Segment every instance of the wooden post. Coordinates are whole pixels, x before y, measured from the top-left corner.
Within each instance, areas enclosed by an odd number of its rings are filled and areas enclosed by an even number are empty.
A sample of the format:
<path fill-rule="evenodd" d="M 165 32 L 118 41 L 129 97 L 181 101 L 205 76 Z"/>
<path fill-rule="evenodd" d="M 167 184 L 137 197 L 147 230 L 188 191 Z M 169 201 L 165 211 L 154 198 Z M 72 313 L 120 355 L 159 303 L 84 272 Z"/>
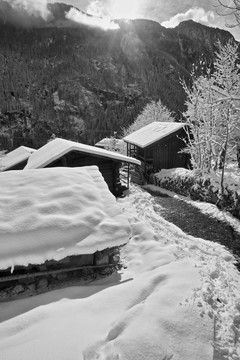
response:
<path fill-rule="evenodd" d="M 63 167 L 67 167 L 67 161 L 65 156 L 64 156 L 61 158 L 61 162 Z"/>
<path fill-rule="evenodd" d="M 144 174 L 146 177 L 146 151 L 144 148 Z"/>

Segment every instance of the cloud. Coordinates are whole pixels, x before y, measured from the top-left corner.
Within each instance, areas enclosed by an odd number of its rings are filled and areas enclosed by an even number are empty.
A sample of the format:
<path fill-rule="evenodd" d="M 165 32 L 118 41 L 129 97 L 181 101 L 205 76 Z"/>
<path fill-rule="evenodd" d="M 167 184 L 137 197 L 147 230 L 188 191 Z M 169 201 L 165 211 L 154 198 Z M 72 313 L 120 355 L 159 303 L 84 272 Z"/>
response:
<path fill-rule="evenodd" d="M 162 22 L 161 25 L 168 28 L 176 27 L 180 22 L 187 20 L 192 20 L 209 26 L 213 26 L 213 23 L 215 19 L 215 15 L 213 11 L 209 10 L 210 11 L 205 11 L 203 8 L 199 7 L 194 7 L 184 12 L 186 13 L 179 13 L 176 15 L 170 18 L 170 20 Z"/>
<path fill-rule="evenodd" d="M 26 27 L 33 27 L 44 26 L 49 25 L 50 21 L 54 19 L 54 17 L 50 10 L 48 5 L 49 1 L 47 0 L 0 0 L 0 17 L 5 23 L 8 22 L 17 26 Z M 105 30 L 114 30 L 120 28 L 117 24 L 108 18 L 106 17 L 102 18 L 98 16 L 91 16 L 75 8 L 71 8 L 68 12 L 65 13 L 65 19 L 80 24 L 82 24 L 94 27 L 98 27 Z M 99 1 L 95 1 L 97 7 Z M 97 15 L 101 15 L 100 13 Z"/>
<path fill-rule="evenodd" d="M 11 0 L 3 1 L 5 0 L 0 0 L 0 19 L 6 23 L 7 22 L 19 26 L 27 27 L 34 26 L 40 26 L 46 21 L 51 18 L 51 13 L 47 6 L 47 0 Z"/>
<path fill-rule="evenodd" d="M 94 15 L 100 17 L 104 17 L 109 16 L 109 13 L 107 9 L 108 6 L 101 1 L 99 0 L 94 0 L 90 2 L 86 9 L 86 12 L 89 14 Z"/>
<path fill-rule="evenodd" d="M 104 30 L 115 30 L 119 29 L 119 28 L 118 24 L 117 24 L 108 18 L 104 17 L 104 18 L 93 16 L 88 15 L 79 11 L 75 8 L 71 8 L 69 12 L 66 15 L 66 19 L 73 21 L 77 23 L 86 25 L 94 27 L 98 27 Z"/>
<path fill-rule="evenodd" d="M 8 2 L 12 8 L 13 9 L 17 11 L 24 11 L 31 16 L 40 17 L 44 20 L 47 20 L 51 14 L 47 6 L 47 0 L 8 0 Z"/>
<path fill-rule="evenodd" d="M 92 14 L 103 17 L 107 16 L 113 19 L 132 19 L 145 17 L 145 8 L 150 0 L 91 0 L 86 8 L 87 13 Z"/>

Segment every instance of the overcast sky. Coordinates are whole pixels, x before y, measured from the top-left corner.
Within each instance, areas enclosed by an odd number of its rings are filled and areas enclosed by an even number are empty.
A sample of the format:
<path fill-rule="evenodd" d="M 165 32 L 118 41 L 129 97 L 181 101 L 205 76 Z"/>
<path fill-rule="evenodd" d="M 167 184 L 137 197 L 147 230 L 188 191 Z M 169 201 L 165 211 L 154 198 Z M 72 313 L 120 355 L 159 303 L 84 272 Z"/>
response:
<path fill-rule="evenodd" d="M 226 27 L 226 22 L 233 23 L 234 19 L 230 16 L 219 16 L 217 12 L 226 13 L 226 10 L 220 7 L 216 7 L 218 0 L 47 0 L 50 2 L 62 2 L 74 5 L 80 9 L 96 15 L 107 16 L 115 18 L 145 18 L 155 20 L 157 21 L 166 27 L 175 27 L 179 22 L 190 19 L 199 22 L 208 26 L 218 27 L 232 32 L 236 39 L 236 40 L 240 41 L 240 27 L 231 29 Z M 231 3 L 231 0 L 224 0 L 227 4 Z"/>

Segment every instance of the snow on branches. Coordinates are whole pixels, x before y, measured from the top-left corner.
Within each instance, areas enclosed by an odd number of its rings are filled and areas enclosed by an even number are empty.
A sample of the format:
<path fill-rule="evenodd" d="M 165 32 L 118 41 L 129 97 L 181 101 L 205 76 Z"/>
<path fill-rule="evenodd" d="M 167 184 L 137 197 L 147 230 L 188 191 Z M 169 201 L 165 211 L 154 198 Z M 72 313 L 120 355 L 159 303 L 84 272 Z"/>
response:
<path fill-rule="evenodd" d="M 146 105 L 142 111 L 131 125 L 126 128 L 122 129 L 124 137 L 153 122 L 159 121 L 162 122 L 174 122 L 174 117 L 172 113 L 166 106 L 162 104 L 161 100 L 157 101 L 152 101 Z"/>
<path fill-rule="evenodd" d="M 232 157 L 233 150 L 239 146 L 240 138 L 240 83 L 238 59 L 238 45 L 230 42 L 225 45 L 218 44 L 218 51 L 215 55 L 214 68 L 213 72 L 209 67 L 206 76 L 202 75 L 196 78 L 192 73 L 192 85 L 190 89 L 183 81 L 183 87 L 187 95 L 187 109 L 184 115 L 185 121 L 189 126 L 187 147 L 184 151 L 190 153 L 192 161 L 192 165 L 194 169 L 210 172 L 211 169 L 216 170 L 219 166 L 222 170 L 222 184 L 223 182 L 225 162 Z"/>

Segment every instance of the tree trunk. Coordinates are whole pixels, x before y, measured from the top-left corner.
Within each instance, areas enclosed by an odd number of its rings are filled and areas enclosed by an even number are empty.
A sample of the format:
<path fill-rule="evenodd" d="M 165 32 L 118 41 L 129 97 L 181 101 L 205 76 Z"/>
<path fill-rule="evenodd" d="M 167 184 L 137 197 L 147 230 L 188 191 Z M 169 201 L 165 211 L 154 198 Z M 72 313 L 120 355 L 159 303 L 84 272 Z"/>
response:
<path fill-rule="evenodd" d="M 223 149 L 222 149 L 220 154 L 219 157 L 219 169 L 223 169 L 224 167 L 225 160 L 226 156 L 226 143 Z"/>
<path fill-rule="evenodd" d="M 240 145 L 237 145 L 237 156 L 238 168 L 240 168 Z"/>
<path fill-rule="evenodd" d="M 221 156 L 221 167 L 222 165 L 221 170 L 222 168 L 221 177 L 221 195 L 223 198 L 224 192 L 224 177 L 225 167 L 226 157 L 228 141 L 229 134 L 228 132 L 228 128 L 227 130 L 227 134 L 226 139 L 223 150 Z"/>

